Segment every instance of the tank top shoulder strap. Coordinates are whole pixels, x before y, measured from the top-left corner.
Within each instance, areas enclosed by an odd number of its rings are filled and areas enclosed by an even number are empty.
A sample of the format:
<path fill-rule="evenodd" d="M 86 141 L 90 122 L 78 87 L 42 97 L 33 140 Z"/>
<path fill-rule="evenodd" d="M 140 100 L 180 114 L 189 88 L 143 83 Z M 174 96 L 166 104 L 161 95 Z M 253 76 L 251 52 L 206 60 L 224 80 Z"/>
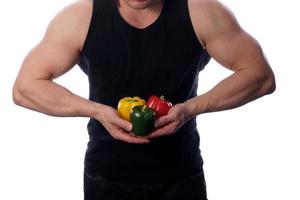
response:
<path fill-rule="evenodd" d="M 173 17 L 179 16 L 182 17 L 183 13 L 187 18 L 188 14 L 188 0 L 164 0 L 165 6 L 165 13 L 167 13 L 169 15 L 174 15 Z"/>
<path fill-rule="evenodd" d="M 112 2 L 116 1 L 114 0 L 92 0 L 93 5 L 91 21 L 90 20 L 89 28 L 81 53 L 82 55 L 86 53 L 93 42 L 93 40 L 98 31 L 100 26 L 104 26 L 108 23 L 107 17 L 111 14 L 112 8 Z"/>
<path fill-rule="evenodd" d="M 188 37 L 189 35 L 191 42 L 192 40 L 194 44 L 196 44 L 198 48 L 202 49 L 203 48 L 197 37 L 192 23 L 190 14 L 188 6 L 188 1 L 190 0 L 164 0 L 166 1 L 165 16 L 166 20 L 168 23 L 168 28 L 169 26 L 172 31 L 173 29 L 173 34 L 187 34 Z"/>

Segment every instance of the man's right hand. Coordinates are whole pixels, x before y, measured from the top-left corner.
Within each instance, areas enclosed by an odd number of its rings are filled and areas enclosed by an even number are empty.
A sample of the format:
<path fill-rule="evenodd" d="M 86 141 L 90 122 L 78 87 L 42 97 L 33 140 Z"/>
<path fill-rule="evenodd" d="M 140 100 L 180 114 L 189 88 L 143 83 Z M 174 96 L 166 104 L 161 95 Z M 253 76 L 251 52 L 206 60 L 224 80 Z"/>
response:
<path fill-rule="evenodd" d="M 107 130 L 111 135 L 115 139 L 130 143 L 141 144 L 149 143 L 149 139 L 148 139 L 133 135 L 131 132 L 132 128 L 132 124 L 126 120 L 121 118 L 118 114 L 116 110 L 112 107 L 101 104 L 97 104 L 96 107 L 96 111 L 93 117 L 94 118 L 100 122 Z"/>

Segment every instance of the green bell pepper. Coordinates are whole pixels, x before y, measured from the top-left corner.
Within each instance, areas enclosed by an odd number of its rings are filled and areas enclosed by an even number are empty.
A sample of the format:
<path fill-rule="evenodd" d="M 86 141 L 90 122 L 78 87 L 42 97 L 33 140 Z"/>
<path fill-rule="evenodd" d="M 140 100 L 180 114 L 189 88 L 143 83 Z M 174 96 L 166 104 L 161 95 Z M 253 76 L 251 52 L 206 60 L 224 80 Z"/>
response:
<path fill-rule="evenodd" d="M 133 130 L 132 131 L 134 134 L 139 136 L 143 136 L 149 133 L 154 129 L 155 113 L 152 109 L 144 105 L 139 105 L 134 107 L 133 107 L 130 114 L 130 120 L 133 126 Z"/>

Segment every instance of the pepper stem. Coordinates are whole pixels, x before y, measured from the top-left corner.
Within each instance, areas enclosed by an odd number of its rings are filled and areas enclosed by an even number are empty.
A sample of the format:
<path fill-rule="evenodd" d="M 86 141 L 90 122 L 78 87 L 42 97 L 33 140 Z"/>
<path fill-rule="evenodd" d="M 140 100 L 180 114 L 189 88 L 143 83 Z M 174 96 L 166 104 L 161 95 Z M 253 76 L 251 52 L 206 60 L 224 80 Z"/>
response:
<path fill-rule="evenodd" d="M 142 108 L 142 112 L 145 112 L 145 110 L 147 106 L 145 104 Z"/>
<path fill-rule="evenodd" d="M 161 95 L 160 98 L 161 100 L 165 100 L 165 99 L 164 95 Z"/>

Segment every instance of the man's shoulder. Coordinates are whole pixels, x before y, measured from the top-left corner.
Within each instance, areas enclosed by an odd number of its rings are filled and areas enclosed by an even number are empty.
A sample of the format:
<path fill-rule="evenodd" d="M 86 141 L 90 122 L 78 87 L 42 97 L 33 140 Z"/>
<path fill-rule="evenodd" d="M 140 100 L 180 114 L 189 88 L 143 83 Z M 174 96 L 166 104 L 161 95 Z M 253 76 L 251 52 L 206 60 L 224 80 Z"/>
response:
<path fill-rule="evenodd" d="M 189 3 L 196 6 L 213 6 L 211 5 L 216 4 L 220 2 L 216 0 L 188 0 Z"/>
<path fill-rule="evenodd" d="M 91 16 L 92 15 L 92 11 L 93 5 L 92 0 L 78 0 L 67 5 L 58 12 L 57 14 L 52 20 L 50 24 L 53 23 L 60 24 L 60 22 L 68 22 L 68 23 L 64 25 L 70 26 L 76 26 L 83 23 L 88 20 Z"/>
<path fill-rule="evenodd" d="M 188 7 L 196 9 L 199 11 L 206 13 L 212 13 L 221 11 L 225 9 L 225 7 L 220 1 L 214 0 L 188 0 L 190 6 Z"/>
<path fill-rule="evenodd" d="M 226 5 L 219 1 L 215 0 L 187 0 L 190 1 L 189 9 L 195 11 L 192 13 L 194 13 L 192 17 L 196 18 L 196 20 L 203 24 L 207 28 L 228 29 L 232 29 L 237 28 L 238 23 L 233 13 Z"/>
<path fill-rule="evenodd" d="M 189 9 L 194 28 L 197 34 L 198 38 L 202 38 L 200 40 L 203 44 L 209 38 L 213 37 L 217 34 L 227 32 L 227 33 L 237 29 L 239 27 L 236 19 L 232 12 L 224 4 L 219 1 L 215 0 L 188 0 L 189 4 Z"/>
<path fill-rule="evenodd" d="M 74 3 L 79 5 L 77 6 L 79 6 L 83 9 L 91 9 L 93 5 L 93 0 L 79 0 Z"/>
<path fill-rule="evenodd" d="M 62 12 L 65 12 L 66 19 L 70 19 L 66 21 L 68 21 L 72 23 L 68 23 L 69 29 L 69 30 L 73 32 L 71 36 L 69 37 L 74 37 L 75 41 L 80 41 L 80 47 L 82 48 L 83 45 L 87 35 L 88 30 L 91 20 L 93 12 L 93 0 L 77 0 L 69 5 L 65 8 L 64 8 Z M 73 30 L 77 30 L 75 36 Z"/>
<path fill-rule="evenodd" d="M 58 40 L 62 41 L 69 46 L 72 44 L 77 47 L 82 46 L 82 44 L 85 39 L 87 33 L 91 18 L 92 14 L 93 4 L 92 0 L 79 0 L 66 6 L 51 20 L 49 24 L 45 35 L 44 40 L 51 40 L 52 42 Z"/>
<path fill-rule="evenodd" d="M 77 1 L 76 1 L 70 4 L 63 9 L 63 11 L 67 12 L 71 12 L 79 14 L 84 13 L 88 13 L 92 11 L 93 5 L 93 0 L 79 0 Z"/>

